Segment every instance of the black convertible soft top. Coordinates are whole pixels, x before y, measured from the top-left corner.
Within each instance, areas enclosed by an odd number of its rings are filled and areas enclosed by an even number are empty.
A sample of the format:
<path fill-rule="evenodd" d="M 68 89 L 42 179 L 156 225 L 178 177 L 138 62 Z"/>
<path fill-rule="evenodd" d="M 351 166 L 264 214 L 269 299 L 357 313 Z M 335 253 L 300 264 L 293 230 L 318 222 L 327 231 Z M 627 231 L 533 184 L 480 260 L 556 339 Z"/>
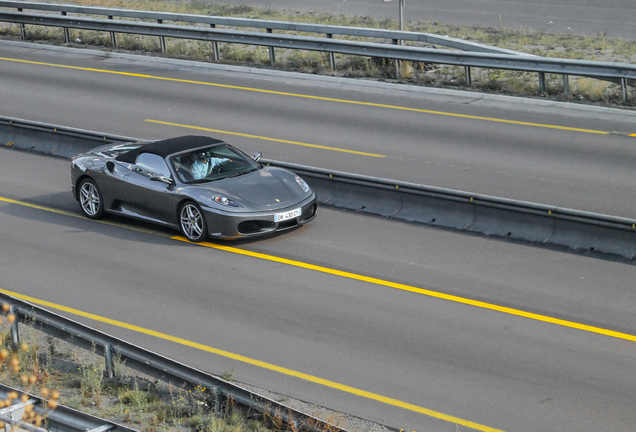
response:
<path fill-rule="evenodd" d="M 117 156 L 116 160 L 129 163 L 135 163 L 138 155 L 142 153 L 153 153 L 165 158 L 169 155 L 183 151 L 223 143 L 223 141 L 205 136 L 199 136 L 189 135 L 151 142 Z"/>

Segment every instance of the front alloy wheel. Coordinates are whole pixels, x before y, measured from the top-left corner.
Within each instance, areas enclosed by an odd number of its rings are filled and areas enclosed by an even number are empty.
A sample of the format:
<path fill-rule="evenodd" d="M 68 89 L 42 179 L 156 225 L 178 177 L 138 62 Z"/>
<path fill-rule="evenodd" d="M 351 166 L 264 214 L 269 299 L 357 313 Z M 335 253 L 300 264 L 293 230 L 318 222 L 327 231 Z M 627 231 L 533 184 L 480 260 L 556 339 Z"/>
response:
<path fill-rule="evenodd" d="M 193 242 L 200 242 L 206 238 L 207 226 L 203 213 L 198 205 L 192 202 L 187 202 L 181 207 L 180 214 L 180 228 L 183 235 L 189 240 Z"/>
<path fill-rule="evenodd" d="M 103 217 L 104 213 L 104 205 L 101 193 L 97 185 L 92 179 L 87 178 L 82 181 L 79 188 L 79 201 L 82 212 L 89 218 L 96 219 Z"/>

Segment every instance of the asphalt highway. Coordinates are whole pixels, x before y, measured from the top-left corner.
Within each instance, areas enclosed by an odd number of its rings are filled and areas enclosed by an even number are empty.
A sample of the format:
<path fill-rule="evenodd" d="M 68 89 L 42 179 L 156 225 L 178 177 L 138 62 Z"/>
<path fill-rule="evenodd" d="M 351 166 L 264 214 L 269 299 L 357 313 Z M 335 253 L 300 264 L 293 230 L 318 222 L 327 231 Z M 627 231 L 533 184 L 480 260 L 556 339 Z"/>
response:
<path fill-rule="evenodd" d="M 266 158 L 362 174 L 625 217 L 633 217 L 634 185 L 633 162 L 636 158 L 636 112 L 536 100 L 400 86 L 263 71 L 112 54 L 86 50 L 57 49 L 5 42 L 0 44 L 0 98 L 5 102 L 0 107 L 0 115 L 148 139 L 200 133 L 224 139 L 249 152 L 261 150 Z"/>
<path fill-rule="evenodd" d="M 0 289 L 70 308 L 58 312 L 193 366 L 218 374 L 231 371 L 234 379 L 404 430 L 429 431 L 633 431 L 636 426 L 635 395 L 636 338 L 634 280 L 636 268 L 630 264 L 322 208 L 316 220 L 297 230 L 259 241 L 192 245 L 173 237 L 177 234 L 111 217 L 104 224 L 83 218 L 70 192 L 69 161 L 0 147 Z M 262 150 L 268 158 L 580 208 L 630 215 L 634 136 L 633 114 L 620 111 L 477 95 L 354 85 L 350 82 L 296 78 L 280 74 L 243 73 L 231 68 L 200 68 L 187 63 L 142 61 L 85 51 L 62 51 L 2 42 L 0 46 L 0 115 L 145 138 L 197 133 L 219 136 L 249 151 Z M 182 339 L 179 343 L 132 329 L 133 325 Z M 82 311 L 121 322 L 117 326 L 79 315 Z"/>
<path fill-rule="evenodd" d="M 636 39 L 636 27 L 633 17 L 633 3 L 628 0 L 583 1 L 579 0 L 442 0 L 406 0 L 404 7 L 404 20 L 409 21 L 423 21 L 472 26 L 503 28 L 515 30 L 531 30 L 562 34 L 601 35 L 631 39 Z M 398 0 L 387 2 L 380 0 L 330 0 L 310 1 L 288 0 L 224 0 L 223 3 L 264 8 L 311 11 L 326 14 L 356 16 L 366 16 L 398 20 Z"/>
<path fill-rule="evenodd" d="M 481 430 L 486 431 L 632 431 L 636 423 L 635 404 L 636 328 L 633 318 L 635 266 L 326 209 L 315 221 L 295 231 L 262 241 L 193 245 L 171 238 L 175 233 L 110 217 L 105 224 L 84 219 L 70 193 L 67 160 L 0 148 L 0 289 L 75 309 L 54 311 L 195 367 L 220 375 L 231 373 L 236 380 L 404 430 L 427 431 Z M 116 326 L 78 314 L 87 313 L 122 322 Z M 183 339 L 179 343 L 147 334 L 150 330 Z M 149 331 L 132 330 L 133 324 Z"/>

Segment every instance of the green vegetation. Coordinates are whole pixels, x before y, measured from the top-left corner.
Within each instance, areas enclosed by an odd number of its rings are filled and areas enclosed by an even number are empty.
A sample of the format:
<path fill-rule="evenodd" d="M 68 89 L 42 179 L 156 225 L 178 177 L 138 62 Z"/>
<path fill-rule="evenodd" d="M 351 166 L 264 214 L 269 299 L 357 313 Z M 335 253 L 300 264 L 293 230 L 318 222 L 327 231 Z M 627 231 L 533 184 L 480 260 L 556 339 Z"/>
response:
<path fill-rule="evenodd" d="M 3 303 L 0 309 L 0 381 L 9 387 L 20 388 L 25 392 L 32 394 L 38 394 L 46 403 L 43 415 L 35 412 L 32 405 L 25 406 L 21 421 L 32 426 L 40 427 L 45 424 L 48 413 L 56 408 L 61 395 L 59 391 L 55 389 L 55 384 L 47 370 L 40 365 L 40 357 L 37 347 L 29 334 L 24 338 L 18 347 L 13 346 L 10 336 L 10 329 L 17 317 L 10 311 L 10 305 Z M 0 400 L 0 408 L 9 407 L 20 402 L 27 402 L 29 398 L 27 394 L 11 391 L 6 400 Z M 0 429 L 5 429 L 6 425 L 0 421 Z"/>
<path fill-rule="evenodd" d="M 59 404 L 145 432 L 267 432 L 284 431 L 297 432 L 296 428 L 288 424 L 279 416 L 273 416 L 241 408 L 230 399 L 224 397 L 213 390 L 198 386 L 194 388 L 178 387 L 155 380 L 131 369 L 119 358 L 114 358 L 114 378 L 105 377 L 105 360 L 94 351 L 87 351 L 38 331 L 37 324 L 19 324 L 22 343 L 18 349 L 13 350 L 9 327 L 15 320 L 6 304 L 3 316 L 0 308 L 0 383 L 19 390 L 10 394 L 8 400 L 0 401 L 0 408 L 27 400 L 26 392 L 47 400 L 47 412 L 56 408 Z M 36 415 L 32 407 L 26 410 L 23 420 L 37 426 L 46 427 L 46 416 Z M 227 381 L 233 378 L 233 370 L 222 374 Z M 335 414 L 328 421 L 341 422 L 342 416 Z M 5 426 L 0 421 L 0 429 Z"/>
<path fill-rule="evenodd" d="M 335 54 L 336 71 L 330 69 L 329 54 L 276 48 L 276 64 L 270 65 L 268 48 L 234 44 L 219 43 L 219 61 L 224 63 L 276 68 L 307 73 L 376 79 L 418 85 L 467 89 L 464 68 L 401 61 L 399 72 L 393 60 L 365 58 Z M 636 41 L 607 37 L 601 33 L 595 37 L 570 34 L 558 34 L 523 28 L 515 30 L 505 28 L 502 21 L 500 28 L 469 27 L 419 21 L 406 23 L 405 30 L 444 35 L 541 56 L 561 58 L 636 63 Z M 220 4 L 210 4 L 194 1 L 138 0 L 73 0 L 57 2 L 82 5 L 219 16 L 232 16 L 245 18 L 317 23 L 344 26 L 397 29 L 398 25 L 395 20 L 293 11 Z M 470 89 L 474 90 L 611 105 L 623 105 L 620 85 L 581 77 L 569 77 L 569 93 L 565 94 L 563 76 L 546 74 L 546 92 L 541 95 L 537 74 L 473 68 Z M 182 40 L 167 40 L 166 54 L 161 52 L 158 38 L 129 35 L 118 35 L 118 50 L 204 61 L 215 61 L 213 43 Z M 110 36 L 105 33 L 71 30 L 71 38 L 75 45 L 100 47 L 110 50 Z M 28 40 L 64 44 L 63 33 L 58 29 L 28 26 Z M 0 36 L 14 38 L 19 37 L 19 27 L 0 24 Z M 636 106 L 636 92 L 632 89 L 628 93 L 627 106 Z"/>

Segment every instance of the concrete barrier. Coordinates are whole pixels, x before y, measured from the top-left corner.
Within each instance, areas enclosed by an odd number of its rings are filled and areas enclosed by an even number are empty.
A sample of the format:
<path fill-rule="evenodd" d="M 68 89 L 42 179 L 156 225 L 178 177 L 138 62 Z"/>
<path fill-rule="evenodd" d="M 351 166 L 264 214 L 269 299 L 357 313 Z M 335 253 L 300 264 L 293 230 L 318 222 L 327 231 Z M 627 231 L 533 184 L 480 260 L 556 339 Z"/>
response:
<path fill-rule="evenodd" d="M 289 169 L 304 177 L 317 194 L 319 204 L 407 221 L 541 244 L 546 244 L 569 248 L 575 251 L 609 254 L 632 260 L 636 255 L 636 219 L 618 217 L 563 208 L 392 180 L 341 172 L 271 160 L 261 160 L 266 164 Z M 0 116 L 0 144 L 11 147 L 69 158 L 74 155 L 105 143 L 135 141 L 139 139 L 64 127 Z"/>
<path fill-rule="evenodd" d="M 68 158 L 72 157 L 80 152 L 111 142 L 126 142 L 133 138 L 109 134 L 53 125 L 8 117 L 0 117 L 0 143 L 5 146 Z"/>

